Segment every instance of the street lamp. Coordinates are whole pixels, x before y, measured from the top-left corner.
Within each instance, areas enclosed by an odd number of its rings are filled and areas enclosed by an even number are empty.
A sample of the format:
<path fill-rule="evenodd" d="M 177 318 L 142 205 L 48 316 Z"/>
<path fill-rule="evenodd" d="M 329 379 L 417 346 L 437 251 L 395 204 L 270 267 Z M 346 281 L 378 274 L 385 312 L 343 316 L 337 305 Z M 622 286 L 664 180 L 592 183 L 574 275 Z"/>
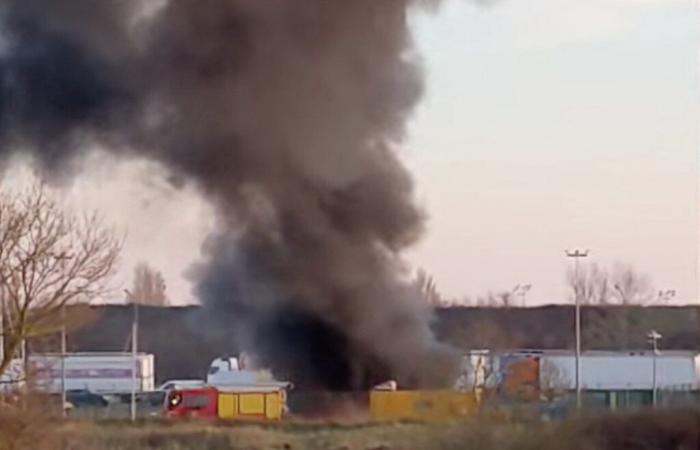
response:
<path fill-rule="evenodd" d="M 652 345 L 652 387 L 652 405 L 656 407 L 657 401 L 657 355 L 659 354 L 658 347 L 658 341 L 662 338 L 661 334 L 654 330 L 648 331 L 647 337 L 649 341 Z"/>
<path fill-rule="evenodd" d="M 60 346 L 60 372 L 61 380 L 60 384 L 61 392 L 61 413 L 63 418 L 66 418 L 68 412 L 66 407 L 67 403 L 66 368 L 67 342 L 66 315 L 66 302 L 64 301 L 61 305 L 60 313 L 61 315 Z M 74 256 L 61 251 L 60 255 L 52 254 L 50 255 L 60 262 L 61 269 L 65 268 L 66 261 L 70 260 Z"/>
<path fill-rule="evenodd" d="M 66 418 L 68 412 L 66 407 L 67 403 L 66 378 L 66 366 L 65 362 L 67 350 L 67 341 L 66 318 L 66 306 L 65 304 L 61 306 L 61 335 L 60 337 L 61 341 L 60 345 L 61 347 L 60 364 L 61 378 L 61 413 L 63 418 Z"/>
<path fill-rule="evenodd" d="M 138 323 L 139 319 L 138 310 L 138 302 L 129 290 L 124 289 L 127 299 L 133 304 L 134 312 L 132 326 L 132 375 L 131 398 L 130 406 L 131 420 L 136 421 L 136 389 L 137 383 L 138 353 Z"/>
<path fill-rule="evenodd" d="M 665 290 L 660 290 L 658 293 L 658 297 L 657 299 L 658 303 L 667 303 L 674 298 L 675 298 L 676 294 L 676 290 L 674 289 L 669 289 Z"/>
<path fill-rule="evenodd" d="M 581 410 L 581 325 L 580 300 L 579 259 L 587 257 L 589 253 L 589 250 L 582 251 L 577 249 L 573 251 L 566 250 L 565 253 L 568 258 L 574 258 L 574 277 L 575 311 L 575 338 L 576 344 L 575 361 L 575 376 L 576 398 L 576 404 L 577 410 Z"/>
<path fill-rule="evenodd" d="M 527 294 L 532 288 L 532 284 L 524 284 L 526 285 L 517 284 L 512 291 L 513 296 L 520 298 L 520 306 L 525 308 L 525 298 Z"/>

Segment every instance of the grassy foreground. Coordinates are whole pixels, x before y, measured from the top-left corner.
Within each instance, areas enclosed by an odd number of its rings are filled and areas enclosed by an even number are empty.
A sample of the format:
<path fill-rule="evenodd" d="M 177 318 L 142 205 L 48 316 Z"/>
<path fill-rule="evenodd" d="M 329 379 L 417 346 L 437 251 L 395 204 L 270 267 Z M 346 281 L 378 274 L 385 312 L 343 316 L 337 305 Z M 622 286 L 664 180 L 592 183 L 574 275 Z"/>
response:
<path fill-rule="evenodd" d="M 700 446 L 700 414 L 697 409 L 604 416 L 552 424 L 519 422 L 499 423 L 491 420 L 479 419 L 469 422 L 431 424 L 419 423 L 363 424 L 318 423 L 285 423 L 277 425 L 231 424 L 194 421 L 190 422 L 147 421 L 133 425 L 126 422 L 91 422 L 73 421 L 65 423 L 45 422 L 23 427 L 19 434 L 13 434 L 6 419 L 0 425 L 0 450 L 136 450 L 155 449 L 178 450 L 259 450 L 267 449 L 297 450 L 451 450 L 463 449 L 486 450 L 657 450 L 697 450 Z"/>

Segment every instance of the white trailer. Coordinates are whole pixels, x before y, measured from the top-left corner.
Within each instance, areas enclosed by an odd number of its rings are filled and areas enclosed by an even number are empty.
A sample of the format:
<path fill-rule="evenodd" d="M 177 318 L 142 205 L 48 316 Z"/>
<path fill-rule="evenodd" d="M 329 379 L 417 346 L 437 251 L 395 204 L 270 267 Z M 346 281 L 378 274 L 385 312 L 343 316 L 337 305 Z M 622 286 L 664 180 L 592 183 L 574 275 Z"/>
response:
<path fill-rule="evenodd" d="M 651 350 L 639 351 L 584 351 L 581 356 L 581 386 L 584 391 L 651 391 L 655 382 L 658 390 L 689 391 L 700 391 L 700 353 L 689 351 L 660 351 L 655 356 Z M 503 381 L 504 372 L 510 362 L 528 358 L 536 359 L 539 364 L 539 383 L 541 389 L 575 390 L 575 374 L 576 360 L 574 352 L 567 350 L 513 350 L 499 352 L 477 351 L 470 352 L 464 357 L 473 372 L 471 381 L 478 386 L 498 384 Z M 486 378 L 474 368 L 483 368 L 490 377 Z"/>
<path fill-rule="evenodd" d="M 648 391 L 652 389 L 655 376 L 657 389 L 687 390 L 692 391 L 700 389 L 700 354 L 688 351 L 663 351 L 656 355 L 649 351 L 610 352 L 606 351 L 591 351 L 582 353 L 580 362 L 581 366 L 581 386 L 583 390 L 625 391 L 638 390 Z M 562 388 L 571 390 L 575 389 L 575 356 L 570 352 L 549 352 L 540 353 L 540 377 L 549 376 L 554 372 Z"/>
<path fill-rule="evenodd" d="M 86 352 L 87 353 L 67 353 L 64 360 L 65 390 L 73 390 L 84 389 L 96 393 L 126 394 L 131 392 L 133 379 L 133 369 L 136 369 L 136 392 L 146 392 L 155 390 L 154 371 L 154 358 L 152 354 L 141 353 L 137 354 L 135 362 L 132 353 L 104 353 Z M 62 392 L 62 377 L 61 358 L 60 354 L 36 354 L 29 357 L 29 365 L 32 375 L 31 379 L 36 388 L 47 392 L 56 393 Z"/>
<path fill-rule="evenodd" d="M 0 392 L 5 393 L 14 391 L 14 390 L 23 388 L 25 379 L 23 365 L 21 359 L 13 359 L 5 370 L 0 376 Z"/>

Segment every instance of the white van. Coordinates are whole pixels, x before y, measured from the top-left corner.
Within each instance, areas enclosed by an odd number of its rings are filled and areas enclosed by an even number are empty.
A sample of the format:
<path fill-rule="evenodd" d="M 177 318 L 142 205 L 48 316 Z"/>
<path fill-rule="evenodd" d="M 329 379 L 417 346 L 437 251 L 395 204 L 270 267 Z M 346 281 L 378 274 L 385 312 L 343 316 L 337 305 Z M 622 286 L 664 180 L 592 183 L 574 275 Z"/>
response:
<path fill-rule="evenodd" d="M 169 380 L 160 385 L 157 390 L 167 392 L 171 390 L 177 389 L 181 389 L 196 388 L 205 386 L 206 384 L 204 380 L 192 379 L 183 379 L 181 380 Z"/>

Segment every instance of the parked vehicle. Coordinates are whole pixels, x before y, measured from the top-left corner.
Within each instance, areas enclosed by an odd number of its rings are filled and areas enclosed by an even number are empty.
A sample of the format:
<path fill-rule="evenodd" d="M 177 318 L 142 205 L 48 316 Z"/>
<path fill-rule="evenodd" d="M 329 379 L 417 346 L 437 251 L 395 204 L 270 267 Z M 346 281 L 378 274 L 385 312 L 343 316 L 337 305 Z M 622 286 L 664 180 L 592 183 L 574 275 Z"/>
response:
<path fill-rule="evenodd" d="M 157 389 L 157 391 L 164 391 L 166 392 L 175 389 L 198 388 L 206 385 L 205 380 L 191 379 L 184 379 L 180 380 L 169 380 L 160 385 Z"/>
<path fill-rule="evenodd" d="M 134 359 L 131 353 L 90 353 L 70 353 L 66 355 L 64 360 L 65 388 L 69 390 L 87 390 L 94 393 L 100 393 L 123 394 L 131 392 L 134 372 Z M 36 354 L 29 357 L 29 365 L 34 377 L 37 387 L 45 392 L 54 393 L 61 393 L 62 379 L 62 371 L 61 356 L 57 354 Z M 138 353 L 136 357 L 136 388 L 137 392 L 153 391 L 155 386 L 154 379 L 154 358 L 152 354 Z"/>
<path fill-rule="evenodd" d="M 75 408 L 88 407 L 105 407 L 109 405 L 109 402 L 102 396 L 84 389 L 76 389 L 66 391 L 66 399 L 70 406 Z"/>
<path fill-rule="evenodd" d="M 242 421 L 280 421 L 286 408 L 286 387 L 281 386 L 249 386 L 215 387 L 211 386 L 200 388 L 173 390 L 168 393 L 164 408 L 165 417 L 182 418 L 215 418 Z"/>
<path fill-rule="evenodd" d="M 242 364 L 241 361 L 247 361 L 244 356 L 240 358 L 230 357 L 223 357 L 215 359 L 211 364 L 206 379 L 206 385 L 219 387 L 224 386 L 275 386 L 281 383 L 281 385 L 291 387 L 291 383 L 276 381 L 270 371 L 264 370 L 256 370 L 251 367 Z"/>

